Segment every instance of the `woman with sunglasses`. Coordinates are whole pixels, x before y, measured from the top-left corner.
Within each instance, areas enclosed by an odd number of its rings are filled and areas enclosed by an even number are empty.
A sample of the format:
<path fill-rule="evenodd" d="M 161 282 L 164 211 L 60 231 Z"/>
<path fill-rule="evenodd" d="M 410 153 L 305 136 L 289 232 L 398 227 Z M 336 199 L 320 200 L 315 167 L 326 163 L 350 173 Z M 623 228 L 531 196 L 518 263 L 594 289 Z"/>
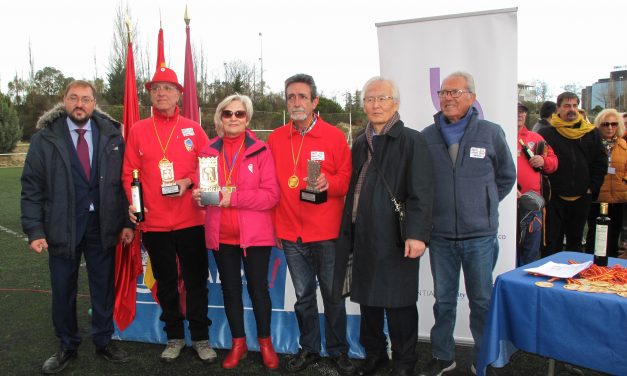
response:
<path fill-rule="evenodd" d="M 611 221 L 608 231 L 607 250 L 607 256 L 618 257 L 618 239 L 621 232 L 623 217 L 623 203 L 627 202 L 627 143 L 622 137 L 625 132 L 625 128 L 623 120 L 619 113 L 614 109 L 605 109 L 598 114 L 595 120 L 595 126 L 597 127 L 608 157 L 608 170 L 599 194 L 597 201 L 591 204 L 588 217 L 588 231 L 586 239 L 586 253 L 594 253 L 595 225 L 595 220 L 599 215 L 601 202 L 608 203 L 608 215 Z"/>
<path fill-rule="evenodd" d="M 257 328 L 257 335 L 264 366 L 270 369 L 278 369 L 279 361 L 273 347 L 270 333 L 271 303 L 268 288 L 268 269 L 271 249 L 275 242 L 271 211 L 280 198 L 272 155 L 266 144 L 256 138 L 247 128 L 253 113 L 252 102 L 248 96 L 236 94 L 226 97 L 218 106 L 214 116 L 216 128 L 222 130 L 222 135 L 215 138 L 201 152 L 200 157 L 217 157 L 218 165 L 217 171 L 220 194 L 219 205 L 206 207 L 205 230 L 206 247 L 213 251 L 220 276 L 226 314 L 232 336 L 232 349 L 222 363 L 223 368 L 230 369 L 236 367 L 247 352 L 246 336 L 244 328 L 244 312 L 242 298 L 242 282 L 240 266 L 243 262 L 248 292 L 251 299 Z M 201 189 L 195 189 L 192 195 L 201 207 Z"/>

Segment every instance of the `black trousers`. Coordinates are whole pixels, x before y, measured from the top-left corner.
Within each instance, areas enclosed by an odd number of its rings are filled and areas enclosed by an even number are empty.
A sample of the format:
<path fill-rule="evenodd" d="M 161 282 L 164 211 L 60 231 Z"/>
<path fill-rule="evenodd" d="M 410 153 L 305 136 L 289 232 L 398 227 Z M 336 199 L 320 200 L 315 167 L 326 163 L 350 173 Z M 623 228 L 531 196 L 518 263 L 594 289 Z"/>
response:
<path fill-rule="evenodd" d="M 360 333 L 360 342 L 365 349 L 366 357 L 374 357 L 387 356 L 387 344 L 386 337 L 384 333 L 384 315 L 387 316 L 387 321 L 392 353 L 393 367 L 395 371 L 406 370 L 414 370 L 417 361 L 416 348 L 418 337 L 418 311 L 416 305 L 406 307 L 394 308 L 388 308 L 367 306 L 362 304 L 360 307 L 361 314 Z"/>
<path fill-rule="evenodd" d="M 588 213 L 591 202 L 591 195 L 586 194 L 574 201 L 566 201 L 557 196 L 551 198 L 547 206 L 545 222 L 546 226 L 546 239 L 547 243 L 546 247 L 543 251 L 542 258 L 564 250 L 563 240 L 566 235 L 566 246 L 565 250 L 582 252 L 582 248 L 583 230 L 588 217 Z"/>
<path fill-rule="evenodd" d="M 92 310 L 91 327 L 92 340 L 96 347 L 105 347 L 109 342 L 114 329 L 113 324 L 114 294 L 114 249 L 102 249 L 98 216 L 97 212 L 91 212 L 88 217 L 85 234 L 76 248 L 75 259 L 68 259 L 52 255 L 49 256 L 49 264 L 52 292 L 52 316 L 55 333 L 64 349 L 73 350 L 77 349 L 81 341 L 77 324 L 76 300 L 77 296 L 77 282 L 81 258 L 84 254 L 87 270 Z"/>
<path fill-rule="evenodd" d="M 270 246 L 256 247 L 248 247 L 244 256 L 244 250 L 237 245 L 220 244 L 218 251 L 214 251 L 214 255 L 220 276 L 226 314 L 233 339 L 245 337 L 244 320 L 244 311 L 242 299 L 242 284 L 241 266 L 243 262 L 246 279 L 246 285 L 252 303 L 257 329 L 257 337 L 264 338 L 270 336 L 271 302 L 268 287 L 268 270 L 271 248 Z"/>
<path fill-rule="evenodd" d="M 192 341 L 208 340 L 208 328 L 211 323 L 207 316 L 208 310 L 208 290 L 207 286 L 208 272 L 208 253 L 205 247 L 203 226 L 196 226 L 169 232 L 145 232 L 142 239 L 150 257 L 152 268 L 157 284 L 157 297 L 163 312 L 159 318 L 165 323 L 165 329 L 168 339 L 184 339 L 184 318 L 179 309 L 178 276 L 176 257 L 178 257 L 186 291 L 186 317 L 188 321 Z"/>
<path fill-rule="evenodd" d="M 607 255 L 611 257 L 618 257 L 619 241 L 619 237 L 622 231 L 623 213 L 623 203 L 608 204 L 608 215 L 611 220 L 608 230 L 607 249 Z M 595 242 L 595 220 L 600 214 L 600 203 L 592 203 L 590 207 L 588 218 L 588 230 L 586 238 L 586 253 L 594 254 Z"/>

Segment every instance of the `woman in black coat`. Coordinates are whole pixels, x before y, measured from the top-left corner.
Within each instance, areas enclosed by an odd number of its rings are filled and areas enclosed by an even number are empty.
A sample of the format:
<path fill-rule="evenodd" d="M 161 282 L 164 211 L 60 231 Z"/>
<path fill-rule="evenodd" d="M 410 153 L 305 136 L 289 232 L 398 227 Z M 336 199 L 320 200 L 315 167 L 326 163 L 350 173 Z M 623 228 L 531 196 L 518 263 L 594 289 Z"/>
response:
<path fill-rule="evenodd" d="M 362 92 L 363 107 L 369 121 L 364 132 L 355 142 L 352 149 L 353 171 L 343 214 L 342 225 L 336 248 L 336 266 L 334 278 L 334 298 L 341 298 L 347 260 L 353 253 L 352 280 L 350 287 L 351 300 L 360 304 L 361 316 L 360 341 L 366 352 L 366 360 L 358 370 L 358 374 L 370 374 L 387 362 L 386 340 L 383 330 L 385 313 L 387 317 L 394 362 L 394 374 L 412 374 L 416 363 L 415 346 L 418 334 L 418 314 L 417 310 L 419 258 L 424 252 L 430 236 L 433 193 L 433 180 L 431 158 L 424 138 L 419 132 L 405 127 L 398 114 L 399 100 L 398 90 L 392 80 L 376 77 L 367 82 Z M 398 202 L 404 203 L 405 221 L 400 225 L 391 193 Z M 385 180 L 391 192 L 386 187 Z"/>

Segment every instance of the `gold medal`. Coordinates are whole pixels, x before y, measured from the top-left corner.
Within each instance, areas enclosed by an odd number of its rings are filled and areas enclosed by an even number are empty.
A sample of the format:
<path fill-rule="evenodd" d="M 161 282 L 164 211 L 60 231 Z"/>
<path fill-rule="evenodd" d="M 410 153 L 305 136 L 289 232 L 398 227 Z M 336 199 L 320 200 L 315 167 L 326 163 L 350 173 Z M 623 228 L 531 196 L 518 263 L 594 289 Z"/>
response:
<path fill-rule="evenodd" d="M 298 187 L 299 183 L 299 178 L 295 175 L 293 175 L 288 178 L 288 186 L 293 189 Z"/>
<path fill-rule="evenodd" d="M 545 281 L 537 281 L 539 282 L 535 282 L 535 285 L 539 287 L 548 288 L 553 287 L 553 283 Z"/>

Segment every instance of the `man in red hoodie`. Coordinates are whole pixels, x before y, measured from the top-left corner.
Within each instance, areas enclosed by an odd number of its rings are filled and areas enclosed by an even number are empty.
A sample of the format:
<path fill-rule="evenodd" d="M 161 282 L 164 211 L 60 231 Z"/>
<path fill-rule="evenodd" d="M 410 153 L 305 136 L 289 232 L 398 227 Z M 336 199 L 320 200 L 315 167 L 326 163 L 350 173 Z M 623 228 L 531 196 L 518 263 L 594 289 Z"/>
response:
<path fill-rule="evenodd" d="M 316 278 L 319 285 L 324 305 L 326 349 L 341 374 L 352 374 L 355 369 L 347 355 L 348 347 L 346 336 L 346 312 L 344 299 L 336 303 L 332 302 L 331 295 L 333 280 L 335 253 L 335 240 L 338 236 L 342 212 L 351 174 L 351 155 L 344 134 L 337 128 L 327 123 L 314 113 L 318 100 L 315 82 L 310 75 L 298 74 L 286 79 L 285 86 L 287 107 L 291 120 L 271 133 L 268 142 L 274 158 L 281 199 L 275 209 L 275 230 L 279 245 L 284 251 L 296 295 L 295 311 L 300 329 L 300 352 L 287 362 L 286 369 L 291 372 L 301 371 L 320 358 L 321 343 L 316 293 Z M 301 200 L 300 191 L 307 187 L 308 160 L 319 162 L 320 174 L 315 182 L 310 182 L 318 190 L 327 193 L 326 201 L 318 204 Z"/>
<path fill-rule="evenodd" d="M 540 255 L 540 247 L 542 238 L 543 216 L 542 210 L 525 211 L 522 204 L 526 199 L 520 197 L 532 191 L 536 197 L 541 197 L 541 174 L 550 174 L 557 170 L 559 160 L 551 148 L 547 143 L 542 154 L 538 153 L 537 144 L 544 141 L 543 137 L 537 133 L 530 131 L 525 127 L 528 109 L 524 104 L 518 103 L 517 111 L 518 139 L 517 145 L 518 155 L 517 163 L 518 167 L 517 173 L 519 206 L 518 208 L 520 221 L 518 234 L 520 234 L 517 244 L 517 266 L 524 265 L 538 259 Z M 526 146 L 534 156 L 530 158 L 525 154 L 522 144 Z"/>
<path fill-rule="evenodd" d="M 217 359 L 216 352 L 208 345 L 208 328 L 211 323 L 207 316 L 208 308 L 208 258 L 204 236 L 204 213 L 193 201 L 191 192 L 200 151 L 208 144 L 208 137 L 198 123 L 180 116 L 178 104 L 183 90 L 174 71 L 165 67 L 159 67 L 152 80 L 145 85 L 150 94 L 153 116 L 135 123 L 128 135 L 123 167 L 123 182 L 131 202 L 130 188 L 133 170 L 138 170 L 143 192 L 145 219 L 141 224 L 143 242 L 148 252 L 157 284 L 157 297 L 163 312 L 159 318 L 165 323 L 164 329 L 168 339 L 167 345 L 161 356 L 162 361 L 171 362 L 177 359 L 185 344 L 183 319 L 188 319 L 192 345 L 201 360 L 211 363 Z M 186 316 L 179 309 L 177 257 L 181 269 L 186 290 Z M 131 214 L 131 220 L 137 219 Z"/>

